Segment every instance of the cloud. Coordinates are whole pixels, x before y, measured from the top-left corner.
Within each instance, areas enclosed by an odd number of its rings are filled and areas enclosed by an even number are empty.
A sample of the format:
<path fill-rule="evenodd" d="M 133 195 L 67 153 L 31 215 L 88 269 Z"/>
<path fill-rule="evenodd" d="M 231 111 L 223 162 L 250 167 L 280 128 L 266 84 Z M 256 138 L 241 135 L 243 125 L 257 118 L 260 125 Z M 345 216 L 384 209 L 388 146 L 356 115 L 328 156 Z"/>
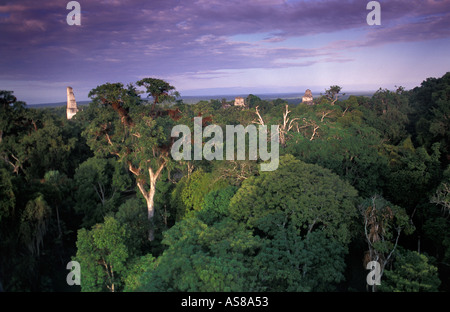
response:
<path fill-rule="evenodd" d="M 11 4 L 7 4 L 5 5 L 0 5 L 0 13 L 5 13 L 18 12 L 27 10 L 27 6 L 23 5 Z"/>
<path fill-rule="evenodd" d="M 349 54 L 362 49 L 401 42 L 423 42 L 450 37 L 450 0 L 391 0 L 380 1 L 382 9 L 382 26 L 372 28 L 366 24 L 366 1 L 356 0 L 289 1 L 279 0 L 244 1 L 240 0 L 173 0 L 81 1 L 82 26 L 68 26 L 65 19 L 68 13 L 66 0 L 51 0 L 40 2 L 33 0 L 20 0 L 10 4 L 0 5 L 0 32 L 2 36 L 2 49 L 0 53 L 0 67 L 12 79 L 38 80 L 43 78 L 56 81 L 85 80 L 90 83 L 106 80 L 131 81 L 144 73 L 155 77 L 190 76 L 194 73 L 204 73 L 193 76 L 205 81 L 212 77 L 218 77 L 226 70 L 262 69 L 313 66 L 319 63 L 350 63 L 356 58 Z M 329 34 L 329 40 L 313 47 L 306 42 L 293 46 L 288 40 L 294 38 L 310 38 Z M 232 39 L 241 36 L 251 38 L 257 34 L 266 34 L 254 40 L 240 40 Z M 357 30 L 362 36 L 346 39 L 345 35 Z"/>
<path fill-rule="evenodd" d="M 407 23 L 394 25 L 390 27 L 384 27 L 378 30 L 374 30 L 368 34 L 367 41 L 363 44 L 371 46 L 390 43 L 405 42 L 412 42 L 427 41 L 436 39 L 449 38 L 450 36 L 450 12 L 446 12 L 438 15 L 428 16 L 420 16 L 415 18 Z"/>

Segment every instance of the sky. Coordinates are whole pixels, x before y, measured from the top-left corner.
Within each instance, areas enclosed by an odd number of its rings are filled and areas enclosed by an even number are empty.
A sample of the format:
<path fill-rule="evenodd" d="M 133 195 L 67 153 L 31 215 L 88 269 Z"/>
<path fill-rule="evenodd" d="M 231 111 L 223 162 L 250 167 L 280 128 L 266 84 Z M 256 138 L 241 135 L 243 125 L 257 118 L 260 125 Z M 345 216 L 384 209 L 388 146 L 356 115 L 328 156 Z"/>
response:
<path fill-rule="evenodd" d="M 342 86 L 343 92 L 362 91 L 375 91 L 380 88 L 393 90 L 398 86 L 412 89 L 429 77 L 440 77 L 450 70 L 450 0 L 391 0 L 379 1 L 381 9 L 381 25 L 367 25 L 367 15 L 372 11 L 367 9 L 368 0 L 170 0 L 79 0 L 81 25 L 69 25 L 66 18 L 73 8 L 67 9 L 68 0 L 20 0 L 10 1 L 0 0 L 0 89 L 13 91 L 17 98 L 28 104 L 66 102 L 66 86 L 73 87 L 77 101 L 88 100 L 89 90 L 107 82 L 133 83 L 146 77 L 163 79 L 173 85 L 182 96 L 227 94 L 302 93 L 308 88 L 317 93 L 332 85 Z"/>

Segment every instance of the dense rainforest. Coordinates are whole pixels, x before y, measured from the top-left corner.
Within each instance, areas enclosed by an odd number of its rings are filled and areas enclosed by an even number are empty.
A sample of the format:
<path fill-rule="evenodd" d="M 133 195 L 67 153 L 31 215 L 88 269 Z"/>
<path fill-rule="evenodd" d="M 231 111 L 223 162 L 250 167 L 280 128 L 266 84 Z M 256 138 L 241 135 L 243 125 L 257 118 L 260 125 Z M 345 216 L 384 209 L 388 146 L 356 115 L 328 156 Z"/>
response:
<path fill-rule="evenodd" d="M 7 291 L 253 291 L 257 292 L 342 291 L 422 292 L 450 291 L 450 72 L 439 78 L 428 78 L 411 91 L 399 86 L 395 91 L 380 89 L 371 96 L 343 96 L 341 86 L 331 86 L 310 105 L 304 103 L 288 104 L 284 99 L 264 100 L 249 94 L 245 107 L 227 105 L 226 100 L 210 100 L 188 105 L 183 102 L 173 86 L 160 79 L 146 78 L 132 84 L 106 83 L 93 89 L 89 94 L 91 101 L 70 120 L 66 119 L 65 108 L 34 108 L 17 99 L 12 91 L 0 91 L 0 290 Z M 260 171 L 260 160 L 174 160 L 169 151 L 174 142 L 170 130 L 176 125 L 186 125 L 192 129 L 194 117 L 202 116 L 203 126 L 215 124 L 225 129 L 227 125 L 279 125 L 279 167 L 273 171 Z M 82 285 L 69 286 L 66 280 L 68 261 L 79 261 Z M 378 261 L 381 278 L 379 285 L 368 285 L 366 278 L 370 270 L 365 266 L 371 261 Z"/>

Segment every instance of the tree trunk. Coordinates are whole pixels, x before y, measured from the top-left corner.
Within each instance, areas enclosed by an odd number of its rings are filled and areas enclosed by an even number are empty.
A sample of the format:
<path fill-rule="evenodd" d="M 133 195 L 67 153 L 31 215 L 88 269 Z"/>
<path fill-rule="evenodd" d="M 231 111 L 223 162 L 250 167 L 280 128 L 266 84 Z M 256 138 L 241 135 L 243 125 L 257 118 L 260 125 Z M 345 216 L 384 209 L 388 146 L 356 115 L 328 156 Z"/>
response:
<path fill-rule="evenodd" d="M 147 198 L 146 197 L 147 204 L 148 220 L 150 224 L 150 225 L 148 236 L 148 240 L 153 242 L 154 238 L 154 224 L 153 220 L 154 214 L 154 197 L 156 190 L 156 178 L 152 179 L 151 177 L 150 180 L 150 187 Z"/>
<path fill-rule="evenodd" d="M 149 241 L 154 241 L 154 225 L 153 221 L 154 213 L 154 198 L 156 191 L 156 182 L 160 175 L 166 164 L 164 159 L 160 166 L 155 173 L 150 166 L 148 169 L 149 173 L 149 181 L 150 187 L 148 191 L 145 189 L 143 181 L 138 179 L 137 185 L 141 193 L 145 199 L 147 204 L 148 220 L 150 224 L 150 228 L 149 230 L 148 237 Z M 133 168 L 130 163 L 129 170 L 134 174 L 139 177 L 140 169 Z"/>
<path fill-rule="evenodd" d="M 152 168 L 150 166 L 148 170 L 149 172 L 149 178 L 150 188 L 147 194 L 147 198 L 146 199 L 147 201 L 148 219 L 150 223 L 149 236 L 148 238 L 150 242 L 154 240 L 154 225 L 153 221 L 154 213 L 154 197 L 156 190 L 156 182 L 165 166 L 166 166 L 166 161 L 164 158 L 163 160 L 156 172 L 153 172 Z"/>
<path fill-rule="evenodd" d="M 59 212 L 58 205 L 56 205 L 56 212 L 57 220 L 58 234 L 58 238 L 61 238 L 62 236 L 62 232 L 60 224 Z"/>

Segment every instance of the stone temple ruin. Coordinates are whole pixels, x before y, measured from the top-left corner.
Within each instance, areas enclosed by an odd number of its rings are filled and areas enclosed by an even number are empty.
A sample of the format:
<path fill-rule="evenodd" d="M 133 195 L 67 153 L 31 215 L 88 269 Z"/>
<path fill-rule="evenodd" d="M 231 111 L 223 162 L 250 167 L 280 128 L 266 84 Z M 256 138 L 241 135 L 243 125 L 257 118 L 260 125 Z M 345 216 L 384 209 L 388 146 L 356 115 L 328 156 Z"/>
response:
<path fill-rule="evenodd" d="M 72 87 L 67 87 L 67 119 L 70 120 L 78 111 L 77 105 L 75 99 L 74 93 Z"/>
<path fill-rule="evenodd" d="M 241 97 L 239 97 L 239 96 L 235 98 L 234 106 L 239 106 L 244 107 L 245 105 L 245 99 Z"/>
<path fill-rule="evenodd" d="M 307 89 L 303 97 L 302 98 L 302 103 L 304 103 L 308 105 L 311 105 L 315 104 L 313 102 L 313 98 L 312 93 L 310 89 Z"/>

